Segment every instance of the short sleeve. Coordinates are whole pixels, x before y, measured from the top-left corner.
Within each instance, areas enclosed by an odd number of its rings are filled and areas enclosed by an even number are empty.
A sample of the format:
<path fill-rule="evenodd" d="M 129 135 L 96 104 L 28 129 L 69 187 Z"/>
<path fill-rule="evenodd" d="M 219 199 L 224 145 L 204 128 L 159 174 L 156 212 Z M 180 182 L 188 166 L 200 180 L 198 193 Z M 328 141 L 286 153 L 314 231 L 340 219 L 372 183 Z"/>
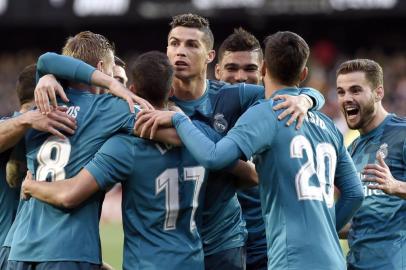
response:
<path fill-rule="evenodd" d="M 270 147 L 277 131 L 277 118 L 274 111 L 272 109 L 272 100 L 255 105 L 252 107 L 240 117 L 236 124 L 229 132 L 226 137 L 234 141 L 244 154 L 248 160 L 254 154 Z"/>
<path fill-rule="evenodd" d="M 133 149 L 131 141 L 133 138 L 127 135 L 115 135 L 106 141 L 90 162 L 84 168 L 89 171 L 96 180 L 100 188 L 104 190 L 112 186 L 116 183 L 125 181 L 132 172 L 132 168 L 135 162 Z"/>

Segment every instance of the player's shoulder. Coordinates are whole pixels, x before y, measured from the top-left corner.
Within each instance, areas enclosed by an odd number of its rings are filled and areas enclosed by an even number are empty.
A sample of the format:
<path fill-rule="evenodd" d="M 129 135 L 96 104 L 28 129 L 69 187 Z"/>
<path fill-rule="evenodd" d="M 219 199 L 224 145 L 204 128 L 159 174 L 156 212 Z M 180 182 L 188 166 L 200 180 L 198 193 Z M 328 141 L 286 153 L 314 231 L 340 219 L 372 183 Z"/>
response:
<path fill-rule="evenodd" d="M 126 151 L 132 148 L 132 147 L 136 142 L 136 137 L 128 134 L 122 133 L 118 133 L 112 136 L 105 142 L 104 147 L 109 147 L 109 148 L 121 151 Z"/>
<path fill-rule="evenodd" d="M 394 114 L 389 115 L 391 116 L 390 120 L 388 121 L 387 125 L 391 127 L 399 127 L 405 129 L 406 127 L 406 117 L 401 117 Z"/>
<path fill-rule="evenodd" d="M 209 91 L 214 93 L 223 92 L 230 92 L 234 91 L 238 92 L 243 91 L 250 91 L 263 92 L 263 86 L 259 85 L 250 84 L 242 83 L 231 84 L 223 81 L 209 80 L 208 79 L 209 87 Z"/>

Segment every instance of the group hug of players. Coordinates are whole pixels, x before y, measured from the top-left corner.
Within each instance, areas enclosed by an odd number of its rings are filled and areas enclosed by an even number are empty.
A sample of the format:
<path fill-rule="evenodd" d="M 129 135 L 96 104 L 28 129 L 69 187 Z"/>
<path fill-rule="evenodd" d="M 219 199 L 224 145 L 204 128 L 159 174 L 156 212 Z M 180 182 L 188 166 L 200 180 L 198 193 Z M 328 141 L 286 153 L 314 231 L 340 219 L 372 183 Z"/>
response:
<path fill-rule="evenodd" d="M 110 268 L 102 262 L 99 232 L 100 211 L 105 192 L 119 182 L 123 188 L 122 210 L 124 234 L 123 269 L 290 269 L 334 270 L 345 269 L 386 270 L 406 268 L 406 119 L 386 112 L 381 103 L 384 93 L 382 68 L 374 60 L 356 59 L 343 62 L 337 70 L 337 98 L 349 128 L 358 130 L 361 135 L 346 150 L 341 134 L 330 119 L 318 111 L 324 104 L 324 97 L 315 89 L 298 87 L 308 76 L 309 46 L 299 35 L 288 31 L 274 33 L 265 39 L 263 52 L 257 39 L 243 29 L 237 29 L 220 45 L 215 73 L 218 81 L 206 79 L 207 65 L 215 59 L 213 35 L 206 18 L 194 14 L 181 14 L 171 19 L 166 55 L 155 51 L 141 54 L 130 67 L 131 83 L 128 89 L 112 76 L 115 63 L 114 49 L 104 36 L 86 31 L 68 39 L 61 54 L 47 53 L 41 56 L 37 63 L 22 72 L 17 88 L 22 105 L 21 110 L 0 122 L 1 171 L 0 211 L 0 269 L 25 270 L 59 269 L 64 270 Z M 339 235 L 349 240 L 350 251 L 345 261 L 339 242 Z M 19 184 L 22 173 L 26 179 Z"/>

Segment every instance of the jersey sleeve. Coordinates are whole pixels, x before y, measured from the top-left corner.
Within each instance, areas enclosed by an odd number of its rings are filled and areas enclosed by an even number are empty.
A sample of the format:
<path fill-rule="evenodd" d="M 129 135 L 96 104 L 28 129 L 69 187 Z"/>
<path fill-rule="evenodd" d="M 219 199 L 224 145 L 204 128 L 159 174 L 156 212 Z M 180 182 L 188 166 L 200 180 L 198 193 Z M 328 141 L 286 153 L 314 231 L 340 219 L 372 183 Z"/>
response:
<path fill-rule="evenodd" d="M 242 154 L 237 145 L 232 141 L 226 137 L 215 143 L 204 133 L 195 126 L 186 115 L 177 112 L 172 119 L 173 124 L 177 130 L 177 132 L 182 141 L 189 151 L 198 162 L 207 169 L 218 170 L 226 167 L 237 160 Z"/>
<path fill-rule="evenodd" d="M 197 120 L 192 120 L 193 124 L 202 132 L 212 141 L 215 143 L 221 140 L 222 136 L 215 131 L 215 130 L 205 123 L 201 121 Z M 224 168 L 225 170 L 229 170 L 233 168 L 238 162 L 238 160 L 236 160 Z"/>
<path fill-rule="evenodd" d="M 335 207 L 336 215 L 336 227 L 337 231 L 343 228 L 345 224 L 349 221 L 356 211 L 361 205 L 364 197 L 363 191 L 360 179 L 358 175 L 354 164 L 348 152 L 345 148 L 342 140 L 339 145 L 340 145 L 338 154 L 337 163 L 335 174 L 335 183 L 336 187 L 340 190 L 340 197 L 336 203 Z"/>
<path fill-rule="evenodd" d="M 36 77 L 37 81 L 43 76 L 47 74 L 52 74 L 59 79 L 63 79 L 76 82 L 83 83 L 90 85 L 91 83 L 91 77 L 93 72 L 97 69 L 80 60 L 72 57 L 61 55 L 54 53 L 45 53 L 39 57 L 37 64 L 37 72 Z"/>
<path fill-rule="evenodd" d="M 264 87 L 259 85 L 255 85 L 243 83 L 239 84 L 239 90 L 240 104 L 242 111 L 243 113 L 257 101 L 264 98 L 265 94 Z"/>
<path fill-rule="evenodd" d="M 312 88 L 306 87 L 304 88 L 300 88 L 300 94 L 303 94 L 308 96 L 311 98 L 312 98 L 314 104 L 311 110 L 319 110 L 323 107 L 325 103 L 325 99 L 323 95 L 317 90 Z"/>
<path fill-rule="evenodd" d="M 109 94 L 105 94 L 99 98 L 103 99 L 98 103 L 98 107 L 94 109 L 102 113 L 104 122 L 103 126 L 108 128 L 104 131 L 107 133 L 114 133 L 118 131 L 128 134 L 133 134 L 135 123 L 135 114 L 131 113 L 127 102 L 117 97 L 113 96 Z"/>
<path fill-rule="evenodd" d="M 233 128 L 229 132 L 226 137 L 235 142 L 244 154 L 246 159 L 251 158 L 256 153 L 266 149 L 270 146 L 278 128 L 277 122 L 278 122 L 276 115 L 272 108 L 273 104 L 273 100 L 270 100 L 252 107 L 240 117 Z"/>
<path fill-rule="evenodd" d="M 122 135 L 116 135 L 107 140 L 99 150 L 94 157 L 84 168 L 89 171 L 95 179 L 101 189 L 105 190 L 119 182 L 125 181 L 130 174 L 131 174 L 134 161 L 133 148 L 129 143 L 129 139 Z"/>

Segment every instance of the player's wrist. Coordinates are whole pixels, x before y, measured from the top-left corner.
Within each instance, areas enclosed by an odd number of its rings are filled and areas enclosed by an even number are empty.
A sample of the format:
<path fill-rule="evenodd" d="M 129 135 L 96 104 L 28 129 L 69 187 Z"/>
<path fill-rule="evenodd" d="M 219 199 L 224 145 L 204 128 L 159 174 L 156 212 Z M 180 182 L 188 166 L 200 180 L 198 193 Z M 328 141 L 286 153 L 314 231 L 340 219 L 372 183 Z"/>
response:
<path fill-rule="evenodd" d="M 305 94 L 300 94 L 299 96 L 303 98 L 308 105 L 310 107 L 308 107 L 309 109 L 313 107 L 314 105 L 312 98 Z"/>

